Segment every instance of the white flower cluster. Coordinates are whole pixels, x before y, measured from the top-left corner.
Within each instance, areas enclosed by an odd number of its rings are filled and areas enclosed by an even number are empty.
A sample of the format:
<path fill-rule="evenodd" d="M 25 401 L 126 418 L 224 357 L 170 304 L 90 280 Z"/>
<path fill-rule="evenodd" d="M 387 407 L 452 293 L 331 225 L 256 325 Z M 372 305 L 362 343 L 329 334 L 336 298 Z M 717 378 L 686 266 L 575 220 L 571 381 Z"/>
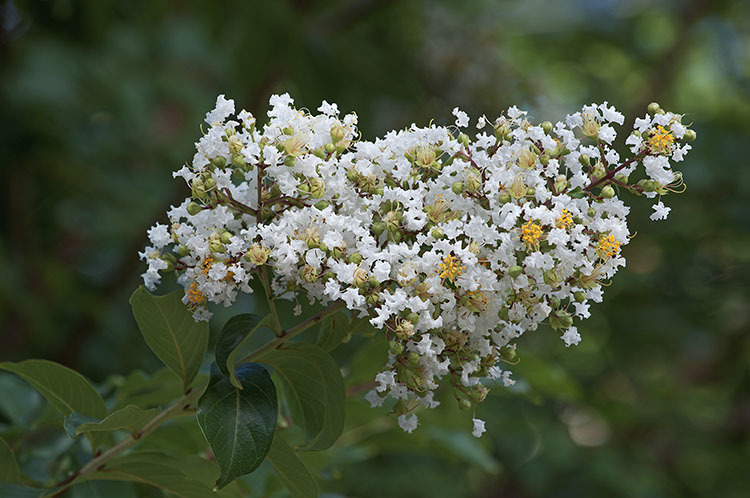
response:
<path fill-rule="evenodd" d="M 274 298 L 295 298 L 301 292 L 323 305 L 338 301 L 385 332 L 391 343 L 386 365 L 366 399 L 379 407 L 387 397 L 395 398 L 400 425 L 409 432 L 418 426 L 414 406 L 437 407 L 433 394 L 441 379 L 448 377 L 460 407 L 470 410 L 487 395 L 486 379 L 512 384 L 510 373 L 497 366 L 516 361 L 514 340 L 546 320 L 568 346 L 581 341 L 572 319 L 589 317 L 589 303 L 602 301 L 602 284 L 626 263 L 619 250 L 631 236 L 625 220 L 629 209 L 618 197 L 624 190 L 658 199 L 652 219 L 664 219 L 668 212 L 660 197 L 681 187 L 681 175 L 669 162 L 682 160 L 696 134 L 681 123 L 681 117 L 652 105 L 627 139 L 631 155 L 623 161 L 612 145 L 625 117 L 607 104 L 591 105 L 557 123 L 532 124 L 515 106 L 494 121 L 481 117 L 474 138 L 460 131 L 470 123 L 467 115 L 455 108 L 456 126 L 409 127 L 373 141 L 359 140 L 356 114 L 340 117 L 336 104 L 323 103 L 315 115 L 294 108 L 287 94 L 270 98 L 269 123 L 260 128 L 251 114 L 243 110 L 235 116 L 234 102 L 221 96 L 205 120 L 210 126 L 198 143 L 192 164 L 174 173 L 186 181 L 193 194 L 168 212 L 170 226 L 157 224 L 148 231 L 151 244 L 140 254 L 149 266 L 143 277 L 147 288 L 154 289 L 164 271 L 176 270 L 186 290 L 184 302 L 195 310 L 195 319 L 209 319 L 206 303 L 232 304 L 239 292 L 252 292 L 250 280 L 267 273 Z M 483 421 L 474 419 L 474 435 L 484 432 Z M 629 181 L 641 163 L 643 180 Z"/>

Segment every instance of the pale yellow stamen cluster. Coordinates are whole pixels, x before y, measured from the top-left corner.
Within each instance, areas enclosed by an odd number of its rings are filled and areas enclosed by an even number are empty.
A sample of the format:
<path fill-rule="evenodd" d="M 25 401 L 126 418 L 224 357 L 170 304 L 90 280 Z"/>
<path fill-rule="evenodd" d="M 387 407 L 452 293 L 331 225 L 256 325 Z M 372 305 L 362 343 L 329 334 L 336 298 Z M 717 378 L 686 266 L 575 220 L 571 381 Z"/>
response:
<path fill-rule="evenodd" d="M 675 138 L 673 134 L 662 126 L 657 126 L 656 128 L 650 131 L 651 137 L 649 141 L 649 146 L 652 151 L 661 154 L 668 154 L 671 150 L 672 146 L 675 142 Z"/>
<path fill-rule="evenodd" d="M 206 299 L 204 295 L 198 288 L 197 282 L 193 281 L 187 290 L 187 296 L 189 301 L 192 305 L 199 306 L 205 303 Z"/>

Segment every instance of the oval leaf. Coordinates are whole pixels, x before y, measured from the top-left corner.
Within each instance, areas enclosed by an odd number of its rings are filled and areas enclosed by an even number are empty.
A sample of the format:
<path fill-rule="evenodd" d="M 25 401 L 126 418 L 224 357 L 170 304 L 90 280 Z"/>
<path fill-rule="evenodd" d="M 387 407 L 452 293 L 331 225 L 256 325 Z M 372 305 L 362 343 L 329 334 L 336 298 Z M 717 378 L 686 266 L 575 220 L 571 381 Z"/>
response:
<path fill-rule="evenodd" d="M 282 349 L 272 350 L 258 360 L 273 366 L 282 381 L 292 418 L 305 432 L 307 440 L 305 444 L 306 449 L 320 450 L 329 448 L 336 440 L 343 430 L 345 412 L 344 408 L 345 396 L 344 382 L 339 367 L 330 355 L 314 344 L 298 342 L 289 344 Z"/>
<path fill-rule="evenodd" d="M 331 351 L 337 347 L 344 339 L 348 335 L 350 321 L 348 316 L 340 312 L 332 316 L 322 324 L 321 324 L 316 342 L 324 351 Z"/>
<path fill-rule="evenodd" d="M 218 488 L 224 486 L 239 476 L 252 472 L 262 463 L 270 449 L 276 425 L 277 413 L 277 401 L 275 388 L 269 374 L 264 367 L 256 363 L 247 363 L 236 368 L 235 374 L 242 386 L 242 390 L 234 387 L 226 376 L 213 364 L 211 380 L 205 392 L 199 401 L 197 417 L 200 426 L 215 455 L 221 469 L 221 475 L 217 483 Z"/>
<path fill-rule="evenodd" d="M 123 461 L 114 460 L 108 463 L 105 468 L 89 476 L 86 480 L 106 480 L 125 481 L 141 483 L 153 486 L 169 492 L 183 498 L 205 498 L 213 495 L 211 488 L 188 477 L 180 470 L 162 462 L 155 462 L 151 460 L 139 461 L 133 458 Z"/>
<path fill-rule="evenodd" d="M 16 363 L 8 362 L 0 363 L 0 369 L 15 373 L 34 387 L 47 399 L 49 403 L 66 416 L 74 412 L 98 419 L 105 418 L 107 410 L 103 399 L 84 377 L 73 370 L 51 361 L 33 359 Z"/>
<path fill-rule="evenodd" d="M 294 498 L 314 498 L 318 496 L 317 482 L 306 466 L 300 459 L 294 450 L 284 441 L 280 437 L 276 437 L 273 442 L 268 458 L 276 473 L 279 478 Z"/>
<path fill-rule="evenodd" d="M 100 422 L 90 422 L 84 423 L 78 426 L 74 432 L 78 435 L 87 432 L 93 432 L 110 431 L 120 429 L 128 430 L 132 435 L 136 436 L 138 432 L 161 411 L 155 408 L 151 409 L 143 409 L 133 405 L 129 405 L 112 413 Z"/>
<path fill-rule="evenodd" d="M 264 318 L 251 314 L 241 314 L 230 318 L 225 325 L 215 347 L 215 359 L 217 365 L 224 375 L 229 377 L 230 381 L 236 387 L 241 388 L 241 385 L 234 375 L 234 367 L 237 360 L 237 357 L 247 343 L 258 329 L 269 324 L 274 316 L 268 315 Z"/>
<path fill-rule="evenodd" d="M 21 481 L 19 468 L 16 461 L 14 453 L 10 447 L 4 439 L 0 437 L 0 482 L 11 483 L 18 483 Z"/>
<path fill-rule="evenodd" d="M 195 322 L 190 312 L 182 302 L 183 291 L 178 290 L 164 296 L 155 296 L 140 286 L 131 297 L 130 302 L 134 316 L 147 344 L 164 364 L 180 376 L 186 389 L 197 373 L 203 360 L 207 347 L 209 331 L 207 322 Z"/>

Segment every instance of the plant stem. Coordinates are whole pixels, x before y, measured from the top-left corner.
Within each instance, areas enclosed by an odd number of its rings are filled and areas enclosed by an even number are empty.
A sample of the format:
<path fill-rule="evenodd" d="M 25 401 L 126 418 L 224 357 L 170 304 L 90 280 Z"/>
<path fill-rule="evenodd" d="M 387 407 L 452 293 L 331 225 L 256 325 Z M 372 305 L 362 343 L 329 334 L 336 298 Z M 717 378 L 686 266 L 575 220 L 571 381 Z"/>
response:
<path fill-rule="evenodd" d="M 291 329 L 284 331 L 275 339 L 270 341 L 260 348 L 237 362 L 239 364 L 250 362 L 277 348 L 288 340 L 300 334 L 336 312 L 345 306 L 345 303 L 338 301 L 319 313 L 308 318 Z"/>
<path fill-rule="evenodd" d="M 167 408 L 162 411 L 153 418 L 138 432 L 129 436 L 91 460 L 64 480 L 55 485 L 56 490 L 52 497 L 60 496 L 77 480 L 102 469 L 106 464 L 110 460 L 135 444 L 143 438 L 154 431 L 163 423 L 174 417 L 189 415 L 194 413 L 190 405 L 203 393 L 205 385 L 200 388 L 188 390 L 184 395 Z"/>
<path fill-rule="evenodd" d="M 279 316 L 272 293 L 268 271 L 266 265 L 262 265 L 259 275 L 264 288 L 269 308 L 270 311 L 274 319 L 274 331 L 275 335 L 280 336 L 283 332 Z"/>

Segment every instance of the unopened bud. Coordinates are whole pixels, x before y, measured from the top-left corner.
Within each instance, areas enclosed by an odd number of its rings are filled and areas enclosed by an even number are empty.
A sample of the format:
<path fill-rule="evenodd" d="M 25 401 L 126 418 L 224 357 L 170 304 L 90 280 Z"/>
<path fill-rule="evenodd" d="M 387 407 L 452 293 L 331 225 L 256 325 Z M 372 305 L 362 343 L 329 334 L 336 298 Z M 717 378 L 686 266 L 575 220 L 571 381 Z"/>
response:
<path fill-rule="evenodd" d="M 359 253 L 355 252 L 350 255 L 348 259 L 350 263 L 356 264 L 359 265 L 362 261 L 362 255 Z"/>
<path fill-rule="evenodd" d="M 216 167 L 220 169 L 223 169 L 226 165 L 226 158 L 222 156 L 217 156 L 211 160 L 211 163 Z"/>
<path fill-rule="evenodd" d="M 327 154 L 331 154 L 332 153 L 336 150 L 336 146 L 332 143 L 327 143 L 324 148 L 324 149 Z"/>
<path fill-rule="evenodd" d="M 431 230 L 431 236 L 436 239 L 439 240 L 445 237 L 445 233 L 440 227 L 436 227 Z"/>
<path fill-rule="evenodd" d="M 470 138 L 467 134 L 463 133 L 460 133 L 458 137 L 458 142 L 464 146 L 468 146 L 470 142 Z"/>
<path fill-rule="evenodd" d="M 457 195 L 461 195 L 465 189 L 465 186 L 463 182 L 458 181 L 453 183 L 452 187 L 452 191 Z"/>
<path fill-rule="evenodd" d="M 691 129 L 687 129 L 684 134 L 683 139 L 688 142 L 693 142 L 697 137 L 697 135 L 695 131 Z"/>
<path fill-rule="evenodd" d="M 579 158 L 579 162 L 584 166 L 589 166 L 590 164 L 590 156 L 587 154 L 581 154 Z"/>
<path fill-rule="evenodd" d="M 518 265 L 514 265 L 510 267 L 508 272 L 509 274 L 512 278 L 516 278 L 521 275 L 523 271 L 522 267 Z"/>
<path fill-rule="evenodd" d="M 410 366 L 415 367 L 420 365 L 420 358 L 418 353 L 414 351 L 408 352 L 407 361 L 409 365 Z"/>
<path fill-rule="evenodd" d="M 391 353 L 395 355 L 399 355 L 402 353 L 403 349 L 403 345 L 401 342 L 395 341 L 391 341 L 389 344 L 389 349 Z"/>
<path fill-rule="evenodd" d="M 545 133 L 546 134 L 550 134 L 553 128 L 553 124 L 549 121 L 544 121 L 541 125 L 542 128 Z"/>
<path fill-rule="evenodd" d="M 230 232 L 225 232 L 221 234 L 220 240 L 223 244 L 227 244 L 231 243 L 231 239 L 232 235 Z"/>
<path fill-rule="evenodd" d="M 190 215 L 194 216 L 201 212 L 203 208 L 202 209 L 201 205 L 195 202 L 190 202 L 187 206 L 187 211 Z"/>
<path fill-rule="evenodd" d="M 601 189 L 601 196 L 606 199 L 608 199 L 614 197 L 615 193 L 614 189 L 611 185 L 607 185 Z"/>
<path fill-rule="evenodd" d="M 338 122 L 332 126 L 330 131 L 332 140 L 333 143 L 337 143 L 344 139 L 346 132 L 345 128 L 342 124 Z"/>
<path fill-rule="evenodd" d="M 586 299 L 585 293 L 582 291 L 576 291 L 573 295 L 575 301 L 579 303 L 583 303 Z"/>
<path fill-rule="evenodd" d="M 209 243 L 209 250 L 213 253 L 223 253 L 227 250 L 226 249 L 220 240 L 211 240 Z"/>
<path fill-rule="evenodd" d="M 647 110 L 649 114 L 654 115 L 658 113 L 661 109 L 659 104 L 655 102 L 653 102 L 648 105 Z"/>

